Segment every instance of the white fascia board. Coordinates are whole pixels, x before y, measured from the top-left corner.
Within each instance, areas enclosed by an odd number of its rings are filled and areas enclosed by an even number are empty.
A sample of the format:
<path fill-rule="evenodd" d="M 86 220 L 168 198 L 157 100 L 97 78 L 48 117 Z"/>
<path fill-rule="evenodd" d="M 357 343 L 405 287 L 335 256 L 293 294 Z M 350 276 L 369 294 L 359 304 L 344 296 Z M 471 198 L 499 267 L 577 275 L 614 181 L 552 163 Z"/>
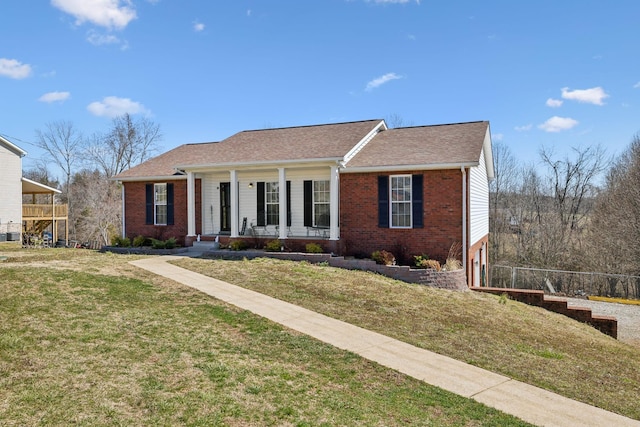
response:
<path fill-rule="evenodd" d="M 4 145 L 10 150 L 14 152 L 21 157 L 25 157 L 27 154 L 27 152 L 9 141 L 1 136 L 0 137 L 0 142 Z"/>
<path fill-rule="evenodd" d="M 435 164 L 419 165 L 421 164 L 415 165 L 384 166 L 366 167 L 348 167 L 340 169 L 340 173 L 362 173 L 385 172 L 411 171 L 430 170 L 443 170 L 475 167 L 479 166 L 479 162 L 471 162 L 467 163 Z"/>
<path fill-rule="evenodd" d="M 244 170 L 269 168 L 288 167 L 299 165 L 300 167 L 319 166 L 339 164 L 343 159 L 341 156 L 334 158 L 304 159 L 275 161 L 262 161 L 246 163 L 223 163 L 207 164 L 185 165 L 178 165 L 174 166 L 175 169 L 180 170 L 194 172 L 208 172 L 222 170 Z"/>
<path fill-rule="evenodd" d="M 487 176 L 490 181 L 495 178 L 494 163 L 492 147 L 492 143 L 490 129 L 488 124 L 483 146 L 484 158 L 487 174 Z"/>
<path fill-rule="evenodd" d="M 380 120 L 382 121 L 361 140 L 346 154 L 343 160 L 345 164 L 347 163 L 360 151 L 382 130 L 387 130 L 386 124 L 384 120 Z"/>
<path fill-rule="evenodd" d="M 26 183 L 30 186 L 35 187 L 39 190 L 41 190 L 48 193 L 56 193 L 61 195 L 62 191 L 46 185 L 37 182 L 24 177 L 21 178 L 22 182 Z"/>

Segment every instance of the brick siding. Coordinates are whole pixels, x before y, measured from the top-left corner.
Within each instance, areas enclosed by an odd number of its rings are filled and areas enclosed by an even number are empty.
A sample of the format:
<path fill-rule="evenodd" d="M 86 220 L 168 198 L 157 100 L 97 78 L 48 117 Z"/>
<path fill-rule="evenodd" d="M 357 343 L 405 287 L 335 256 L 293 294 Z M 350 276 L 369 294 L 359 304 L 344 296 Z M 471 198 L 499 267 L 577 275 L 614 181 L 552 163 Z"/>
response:
<path fill-rule="evenodd" d="M 187 232 L 188 219 L 187 214 L 187 180 L 176 180 L 175 181 L 141 182 L 124 182 L 125 200 L 125 214 L 126 236 L 132 239 L 139 235 L 164 240 L 175 237 L 180 245 L 184 245 Z M 161 225 L 146 224 L 146 202 L 145 185 L 163 182 L 174 182 L 174 225 Z M 196 234 L 201 234 L 201 180 L 197 178 L 195 183 L 196 205 Z"/>
<path fill-rule="evenodd" d="M 340 214 L 341 252 L 347 255 L 363 256 L 368 257 L 376 250 L 386 250 L 394 254 L 399 263 L 410 264 L 414 255 L 426 255 L 441 262 L 445 261 L 451 247 L 454 243 L 462 244 L 462 171 L 453 169 L 430 171 L 407 171 L 402 174 L 423 174 L 423 201 L 424 228 L 404 229 L 378 228 L 378 197 L 377 176 L 382 175 L 394 175 L 390 173 L 341 174 L 340 179 Z"/>

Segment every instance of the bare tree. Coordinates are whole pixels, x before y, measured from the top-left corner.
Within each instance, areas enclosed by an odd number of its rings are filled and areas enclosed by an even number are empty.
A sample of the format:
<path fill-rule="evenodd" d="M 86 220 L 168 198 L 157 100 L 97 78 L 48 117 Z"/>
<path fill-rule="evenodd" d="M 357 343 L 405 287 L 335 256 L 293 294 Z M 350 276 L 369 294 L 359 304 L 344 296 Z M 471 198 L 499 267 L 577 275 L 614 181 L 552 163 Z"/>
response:
<path fill-rule="evenodd" d="M 76 228 L 79 239 L 83 241 L 98 241 L 103 245 L 110 244 L 112 236 L 118 234 L 121 222 L 121 200 L 119 187 L 117 183 L 108 179 L 104 174 L 97 170 L 92 171 L 84 170 L 75 174 L 72 181 L 72 186 L 77 198 L 77 205 L 82 207 L 78 213 Z"/>
<path fill-rule="evenodd" d="M 46 129 L 44 131 L 38 130 L 36 132 L 37 140 L 36 144 L 40 149 L 44 150 L 50 160 L 54 162 L 64 173 L 64 186 L 68 187 L 70 179 L 75 167 L 81 159 L 84 146 L 84 140 L 82 134 L 74 127 L 73 123 L 66 121 L 49 122 L 45 125 Z"/>
<path fill-rule="evenodd" d="M 135 120 L 127 113 L 113 120 L 111 129 L 106 135 L 95 134 L 91 137 L 91 141 L 86 152 L 86 159 L 97 167 L 108 179 L 150 158 L 155 152 L 155 144 L 162 138 L 159 126 L 145 117 Z"/>
<path fill-rule="evenodd" d="M 635 275 L 640 275 L 640 212 L 640 136 L 636 135 L 628 149 L 616 160 L 607 174 L 603 188 L 599 194 L 589 226 L 590 259 L 599 270 L 612 273 L 623 273 Z"/>
<path fill-rule="evenodd" d="M 493 262 L 503 260 L 509 257 L 510 242 L 513 232 L 517 230 L 518 202 L 518 187 L 521 174 L 521 168 L 506 144 L 497 142 L 493 146 L 493 153 L 495 177 L 490 184 L 490 235 L 492 246 L 490 253 Z"/>
<path fill-rule="evenodd" d="M 51 160 L 56 165 L 60 168 L 64 175 L 63 191 L 62 198 L 68 205 L 70 216 L 74 210 L 74 206 L 70 184 L 71 177 L 76 167 L 82 158 L 85 142 L 80 131 L 77 130 L 71 122 L 65 121 L 49 122 L 45 125 L 46 129 L 44 131 L 36 130 L 37 140 L 36 145 L 47 153 L 47 160 Z M 70 217 L 70 233 L 75 234 L 74 222 Z"/>
<path fill-rule="evenodd" d="M 405 123 L 404 119 L 398 114 L 397 113 L 393 113 L 388 116 L 385 120 L 389 128 L 397 128 L 413 126 L 412 122 Z"/>

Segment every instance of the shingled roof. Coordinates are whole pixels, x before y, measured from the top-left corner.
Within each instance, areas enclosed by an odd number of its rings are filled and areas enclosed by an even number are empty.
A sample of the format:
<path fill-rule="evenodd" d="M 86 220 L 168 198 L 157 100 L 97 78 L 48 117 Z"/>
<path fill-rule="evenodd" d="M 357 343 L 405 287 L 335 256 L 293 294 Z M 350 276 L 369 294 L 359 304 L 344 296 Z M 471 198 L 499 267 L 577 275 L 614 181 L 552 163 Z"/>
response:
<path fill-rule="evenodd" d="M 431 167 L 461 165 L 470 166 L 478 163 L 490 122 L 484 121 L 474 122 L 389 129 L 379 133 L 352 159 L 346 164 L 346 171 L 353 169 L 405 167 L 415 166 L 424 167 Z"/>
<path fill-rule="evenodd" d="M 349 151 L 381 124 L 382 119 L 353 122 L 246 131 L 240 132 L 218 143 L 186 144 L 143 163 L 118 175 L 115 179 L 128 179 L 167 176 L 176 173 L 175 168 L 212 167 L 223 165 L 247 165 L 272 162 L 310 161 L 326 159 L 343 159 Z"/>
<path fill-rule="evenodd" d="M 185 144 L 119 174 L 115 179 L 126 180 L 136 180 L 175 176 L 181 176 L 177 169 L 199 169 L 249 166 L 268 163 L 309 162 L 326 160 L 341 161 L 360 143 L 368 136 L 374 137 L 346 163 L 345 172 L 363 170 L 402 168 L 431 168 L 461 166 L 472 166 L 478 164 L 489 126 L 487 121 L 390 129 L 386 130 L 381 119 L 354 122 L 247 131 L 240 132 L 220 142 L 212 143 Z"/>

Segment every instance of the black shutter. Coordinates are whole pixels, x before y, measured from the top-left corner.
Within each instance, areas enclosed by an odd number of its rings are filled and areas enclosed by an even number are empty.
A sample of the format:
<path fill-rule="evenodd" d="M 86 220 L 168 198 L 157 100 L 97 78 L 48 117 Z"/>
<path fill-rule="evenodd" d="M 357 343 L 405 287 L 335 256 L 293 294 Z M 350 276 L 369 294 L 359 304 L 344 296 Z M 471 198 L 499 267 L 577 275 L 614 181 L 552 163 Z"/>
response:
<path fill-rule="evenodd" d="M 174 183 L 168 183 L 167 186 L 167 225 L 174 225 Z"/>
<path fill-rule="evenodd" d="M 424 228 L 423 219 L 423 175 L 412 175 L 412 206 L 413 228 Z"/>
<path fill-rule="evenodd" d="M 304 184 L 304 226 L 309 227 L 313 227 L 313 181 L 309 180 L 305 180 L 303 186 Z"/>
<path fill-rule="evenodd" d="M 381 228 L 389 228 L 389 176 L 378 176 L 378 212 L 379 222 L 378 226 Z"/>
<path fill-rule="evenodd" d="M 154 184 L 145 184 L 145 189 L 146 211 L 145 224 L 149 225 L 154 223 Z"/>
<path fill-rule="evenodd" d="M 286 189 L 287 217 L 287 227 L 291 227 L 292 220 L 291 199 L 291 183 L 290 181 L 286 181 Z"/>
<path fill-rule="evenodd" d="M 257 226 L 266 226 L 265 198 L 265 182 L 258 182 L 257 185 Z"/>

